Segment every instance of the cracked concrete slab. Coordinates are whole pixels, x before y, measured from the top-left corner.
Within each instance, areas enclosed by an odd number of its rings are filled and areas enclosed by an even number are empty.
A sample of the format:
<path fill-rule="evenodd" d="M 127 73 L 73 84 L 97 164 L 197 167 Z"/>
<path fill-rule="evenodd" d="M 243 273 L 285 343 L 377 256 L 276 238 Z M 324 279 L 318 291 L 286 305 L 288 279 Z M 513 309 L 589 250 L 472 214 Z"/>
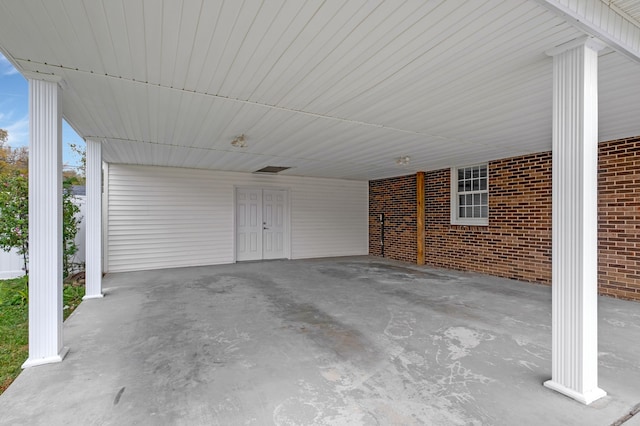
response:
<path fill-rule="evenodd" d="M 411 425 L 415 424 L 442 425 L 610 425 L 640 402 L 640 304 L 599 297 L 599 384 L 609 395 L 587 407 L 542 386 L 551 372 L 551 288 L 481 275 L 421 267 L 369 257 L 328 259 L 260 262 L 229 265 L 111 274 L 104 279 L 105 299 L 85 300 L 64 325 L 65 341 L 71 350 L 64 362 L 27 369 L 0 398 L 0 424 L 25 425 L 89 424 L 194 425 Z"/>

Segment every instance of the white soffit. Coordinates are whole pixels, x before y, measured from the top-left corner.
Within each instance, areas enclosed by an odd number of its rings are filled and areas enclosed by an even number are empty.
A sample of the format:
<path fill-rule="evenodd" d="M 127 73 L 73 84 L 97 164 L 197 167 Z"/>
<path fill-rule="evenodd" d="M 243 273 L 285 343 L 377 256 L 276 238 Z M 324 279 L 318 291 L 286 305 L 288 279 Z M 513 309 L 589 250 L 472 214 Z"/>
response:
<path fill-rule="evenodd" d="M 637 2 L 606 0 L 537 0 L 541 5 L 553 13 L 565 19 L 573 25 L 588 34 L 597 38 L 619 52 L 627 56 L 632 60 L 640 63 L 640 22 L 633 16 L 638 14 Z"/>
<path fill-rule="evenodd" d="M 62 95 L 64 116 L 81 136 L 103 141 L 105 162 L 201 168 L 247 172 L 269 165 L 292 167 L 281 174 L 355 179 L 373 179 L 547 150 L 551 148 L 551 114 L 552 60 L 543 52 L 583 35 L 582 31 L 532 0 L 417 1 L 261 1 L 124 1 L 36 0 L 25 2 L 0 0 L 0 47 L 22 72 L 52 73 L 63 78 L 67 86 Z M 610 50 L 600 60 L 600 140 L 640 135 L 640 64 Z M 246 135 L 246 148 L 235 148 L 229 143 L 238 135 Z M 412 157 L 408 166 L 397 166 L 395 158 L 406 155 Z"/>
<path fill-rule="evenodd" d="M 610 6 L 616 9 L 621 13 L 626 15 L 630 18 L 640 23 L 640 2 L 637 0 L 609 0 L 608 2 Z"/>

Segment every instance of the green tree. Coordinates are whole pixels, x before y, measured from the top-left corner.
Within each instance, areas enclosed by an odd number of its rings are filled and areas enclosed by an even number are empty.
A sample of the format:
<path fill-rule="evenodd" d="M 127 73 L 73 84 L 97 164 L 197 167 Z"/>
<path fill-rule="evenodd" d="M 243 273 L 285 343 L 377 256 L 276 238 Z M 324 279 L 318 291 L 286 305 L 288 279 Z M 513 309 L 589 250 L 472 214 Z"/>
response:
<path fill-rule="evenodd" d="M 28 204 L 28 152 L 26 148 L 12 149 L 6 145 L 8 134 L 6 130 L 0 129 L 0 249 L 7 251 L 15 248 L 23 259 L 25 273 L 28 274 L 28 251 L 29 247 L 28 230 L 29 209 Z M 81 183 L 75 172 L 69 176 L 65 176 L 63 182 L 63 272 L 65 277 L 71 273 L 74 266 L 72 260 L 78 249 L 75 240 L 81 220 L 78 216 L 79 208 L 74 202 L 75 198 L 71 189 L 72 185 Z M 73 150 L 82 155 L 82 166 L 84 166 L 84 151 L 74 146 Z M 83 172 L 85 167 L 81 167 Z"/>
<path fill-rule="evenodd" d="M 25 274 L 28 274 L 28 250 L 29 246 L 28 233 L 29 226 L 28 207 L 28 176 L 24 173 L 14 172 L 0 175 L 0 214 L 2 218 L 0 222 L 0 248 L 5 251 L 15 248 L 23 258 Z M 79 208 L 74 202 L 75 198 L 71 190 L 71 186 L 75 182 L 71 179 L 66 179 L 64 183 L 63 198 L 63 269 L 64 277 L 68 276 L 73 270 L 73 257 L 78 250 L 75 240 L 81 220 L 78 216 Z"/>
<path fill-rule="evenodd" d="M 76 177 L 65 179 L 63 183 L 63 273 L 65 278 L 72 273 L 74 268 L 73 259 L 78 250 L 75 240 L 81 221 L 81 219 L 78 215 L 80 208 L 75 202 L 75 197 L 72 192 L 72 186 L 78 182 Z"/>
<path fill-rule="evenodd" d="M 12 148 L 7 145 L 8 139 L 8 133 L 5 129 L 0 129 L 0 174 L 5 174 L 17 170 L 26 172 L 28 168 L 28 151 L 26 147 Z"/>
<path fill-rule="evenodd" d="M 16 148 L 7 148 L 6 163 L 7 161 L 9 170 L 28 171 L 28 149 L 25 147 L 20 147 Z"/>
<path fill-rule="evenodd" d="M 69 146 L 72 151 L 78 156 L 80 160 L 80 164 L 76 166 L 69 166 L 69 168 L 63 171 L 63 179 L 71 178 L 75 179 L 74 185 L 85 185 L 86 181 L 86 150 L 82 147 L 74 143 L 70 143 Z"/>
<path fill-rule="evenodd" d="M 84 177 L 86 176 L 86 149 L 74 143 L 70 143 L 69 146 L 71 150 L 77 154 L 80 158 L 80 165 L 77 167 L 79 176 Z"/>
<path fill-rule="evenodd" d="M 2 218 L 0 221 L 0 248 L 7 252 L 16 247 L 18 252 L 23 258 L 25 273 L 28 273 L 28 178 L 25 173 L 14 172 L 0 175 L 0 214 Z"/>
<path fill-rule="evenodd" d="M 8 140 L 8 133 L 5 129 L 0 129 L 0 173 L 4 173 L 7 171 L 8 167 L 7 159 L 10 149 L 6 144 Z"/>

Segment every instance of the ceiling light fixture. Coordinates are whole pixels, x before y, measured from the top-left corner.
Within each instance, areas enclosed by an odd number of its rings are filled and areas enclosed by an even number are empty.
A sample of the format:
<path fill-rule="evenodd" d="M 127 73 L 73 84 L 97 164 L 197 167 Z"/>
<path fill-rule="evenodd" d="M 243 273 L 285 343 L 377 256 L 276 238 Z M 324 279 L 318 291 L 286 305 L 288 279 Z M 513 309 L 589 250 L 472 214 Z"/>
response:
<path fill-rule="evenodd" d="M 242 134 L 236 137 L 231 141 L 231 145 L 234 147 L 239 148 L 245 148 L 246 146 L 246 139 L 244 134 Z"/>
<path fill-rule="evenodd" d="M 408 156 L 402 156 L 397 158 L 396 157 L 395 161 L 397 165 L 404 166 L 408 165 L 410 161 L 410 157 Z"/>

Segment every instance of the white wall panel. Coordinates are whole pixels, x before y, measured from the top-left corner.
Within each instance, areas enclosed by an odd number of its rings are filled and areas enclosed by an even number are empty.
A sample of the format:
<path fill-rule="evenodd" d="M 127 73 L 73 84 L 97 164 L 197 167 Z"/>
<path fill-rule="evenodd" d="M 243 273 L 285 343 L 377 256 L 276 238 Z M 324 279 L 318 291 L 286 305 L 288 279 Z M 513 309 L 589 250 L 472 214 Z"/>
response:
<path fill-rule="evenodd" d="M 296 187 L 292 192 L 291 201 L 292 258 L 305 258 L 356 255 L 368 254 L 368 182 L 362 182 L 331 180 L 308 179 L 298 179 Z"/>
<path fill-rule="evenodd" d="M 286 176 L 275 176 L 191 169 L 110 164 L 108 168 L 107 262 L 106 271 L 111 272 L 230 263 L 234 262 L 234 208 L 236 187 L 281 188 L 289 191 L 291 226 L 291 258 L 303 258 L 368 254 L 368 182 Z"/>
<path fill-rule="evenodd" d="M 0 279 L 7 279 L 19 277 L 24 275 L 24 265 L 22 256 L 14 249 L 8 252 L 0 250 Z"/>

